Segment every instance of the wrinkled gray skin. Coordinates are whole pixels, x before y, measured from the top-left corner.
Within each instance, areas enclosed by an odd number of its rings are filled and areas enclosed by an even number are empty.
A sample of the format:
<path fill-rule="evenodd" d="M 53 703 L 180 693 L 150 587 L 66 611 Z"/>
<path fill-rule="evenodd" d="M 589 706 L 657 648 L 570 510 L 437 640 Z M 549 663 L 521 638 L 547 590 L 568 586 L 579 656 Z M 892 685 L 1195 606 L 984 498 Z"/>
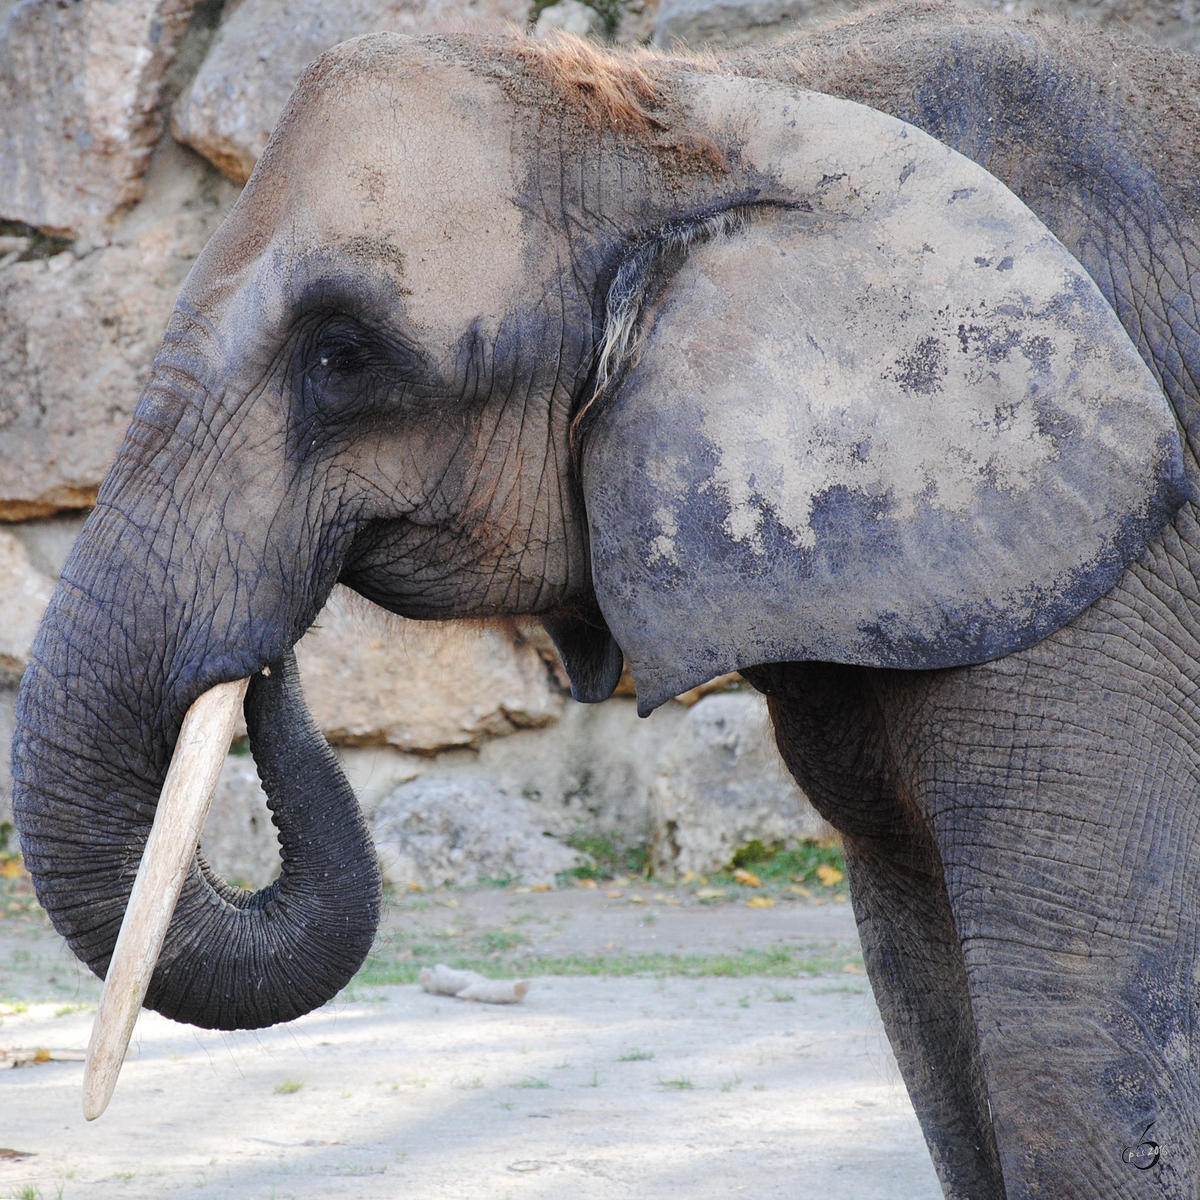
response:
<path fill-rule="evenodd" d="M 653 125 L 599 134 L 586 109 L 597 89 L 549 82 L 542 57 L 516 46 L 377 39 L 331 52 L 306 78 L 245 194 L 187 282 L 129 436 L 63 575 L 23 686 L 15 748 L 16 812 L 41 899 L 78 954 L 104 971 L 175 736 L 186 707 L 207 686 L 279 665 L 248 697 L 252 742 L 281 826 L 286 868 L 280 884 L 246 900 L 197 865 L 185 888 L 148 1001 L 167 1014 L 221 1028 L 267 1023 L 320 1003 L 351 974 L 369 942 L 379 895 L 360 818 L 305 715 L 288 655 L 339 579 L 393 611 L 419 618 L 537 612 L 557 639 L 582 699 L 606 696 L 622 661 L 604 623 L 636 625 L 589 537 L 590 502 L 623 455 L 656 468 L 646 445 L 616 446 L 611 433 L 644 399 L 636 351 L 571 434 L 571 423 L 593 394 L 602 331 L 620 304 L 620 267 L 655 235 L 666 246 L 648 311 L 671 318 L 673 272 L 685 279 L 690 254 L 669 231 L 713 213 L 766 204 L 753 229 L 795 229 L 795 198 L 751 156 L 740 114 L 696 126 L 711 85 L 665 74 Z M 1050 597 L 1054 629 L 978 610 L 987 662 L 944 670 L 904 670 L 904 637 L 845 663 L 745 661 L 740 647 L 764 645 L 756 617 L 781 605 L 748 576 L 742 613 L 720 651 L 768 694 L 784 759 L 818 807 L 843 833 L 869 975 L 948 1197 L 1196 1196 L 1200 1099 L 1193 991 L 1197 957 L 1197 786 L 1200 526 L 1179 472 L 1197 489 L 1200 221 L 1191 120 L 1200 92 L 1195 60 L 917 6 L 745 59 L 727 69 L 858 99 L 930 132 L 1003 179 L 1067 245 L 1112 305 L 1173 407 L 1184 441 L 1153 434 L 1135 512 L 1111 512 L 1097 482 L 1097 518 L 1113 521 L 1108 558 L 1070 559 L 1082 534 L 1064 538 L 1064 578 L 1091 582 Z M 684 588 L 662 619 L 664 638 L 696 624 Z M 711 271 L 721 250 L 714 233 L 691 265 Z"/>

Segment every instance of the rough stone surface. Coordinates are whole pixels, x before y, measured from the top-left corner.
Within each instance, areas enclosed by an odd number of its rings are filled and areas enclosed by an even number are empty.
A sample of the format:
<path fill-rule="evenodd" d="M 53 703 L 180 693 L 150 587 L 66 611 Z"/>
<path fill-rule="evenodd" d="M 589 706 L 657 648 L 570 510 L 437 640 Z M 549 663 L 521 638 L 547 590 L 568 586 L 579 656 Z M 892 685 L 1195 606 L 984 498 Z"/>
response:
<path fill-rule="evenodd" d="M 456 749 L 433 755 L 407 754 L 389 746 L 335 748 L 369 822 L 374 820 L 385 800 L 404 784 L 417 779 L 436 779 L 467 790 L 484 785 L 518 801 L 539 832 L 548 831 L 561 839 L 580 833 L 608 837 L 618 848 L 645 843 L 650 835 L 649 789 L 661 749 L 677 735 L 688 713 L 683 706 L 669 703 L 644 720 L 637 717 L 635 701 L 621 698 L 598 705 L 582 705 L 566 699 L 560 721 L 544 728 L 520 730 L 510 736 L 486 742 L 478 750 Z M 251 756 L 233 754 L 227 759 L 201 843 L 210 863 L 225 877 L 261 888 L 279 873 L 278 843 Z"/>
<path fill-rule="evenodd" d="M 16 539 L 24 547 L 33 568 L 51 580 L 57 582 L 70 551 L 86 519 L 83 515 L 74 514 L 46 519 L 37 519 L 7 525 L 2 532 Z"/>
<path fill-rule="evenodd" d="M 26 522 L 0 529 L 0 557 L 15 565 L 13 572 L 0 571 L 0 644 L 19 640 L 13 632 L 22 622 L 22 611 L 26 621 L 34 608 L 39 618 L 82 523 L 83 518 L 71 517 Z M 10 751 L 13 733 L 18 680 L 27 660 L 27 646 L 23 653 L 11 656 L 16 660 L 6 667 L 0 661 L 0 825 L 12 821 Z"/>
<path fill-rule="evenodd" d="M 389 744 L 407 751 L 431 751 L 454 746 L 476 746 L 486 739 L 554 722 L 562 711 L 564 696 L 540 648 L 517 632 L 500 627 L 401 621 L 337 588 L 316 624 L 295 647 L 303 685 L 314 719 L 330 740 L 340 744 Z"/>
<path fill-rule="evenodd" d="M 116 452 L 145 383 L 175 298 L 192 262 L 236 196 L 236 190 L 199 158 L 168 140 L 161 142 L 148 178 L 146 198 L 113 229 L 112 244 L 78 256 L 69 249 L 52 258 L 25 258 L 0 269 L 0 475 L 0 520 L 14 521 L 47 516 L 62 509 L 88 507 Z"/>
<path fill-rule="evenodd" d="M 200 72 L 172 111 L 172 130 L 176 138 L 192 146 L 233 179 L 242 183 L 248 178 L 304 67 L 322 52 L 347 39 L 370 32 L 391 31 L 413 34 L 468 25 L 526 24 L 531 5 L 529 0 L 349 0 L 335 5 L 316 0 L 243 0 L 228 16 L 215 37 Z"/>
<path fill-rule="evenodd" d="M 10 9 L 0 29 L 0 210 L 0 218 L 22 222 L 64 236 L 101 233 L 109 217 L 142 195 L 142 176 L 163 124 L 159 104 L 162 80 L 186 27 L 195 0 L 94 0 L 66 4 L 56 0 L 26 0 Z"/>
<path fill-rule="evenodd" d="M 581 855 L 542 831 L 536 810 L 519 797 L 510 797 L 483 779 L 424 777 L 400 786 L 385 799 L 374 818 L 374 837 L 385 879 L 400 888 L 414 883 L 424 887 L 473 884 L 484 878 L 517 879 L 530 886 L 553 885 L 556 874 L 583 863 Z"/>
<path fill-rule="evenodd" d="M 253 759 L 248 755 L 229 755 L 225 762 L 202 834 L 201 849 L 209 863 L 219 875 L 233 883 L 256 888 L 265 887 L 278 876 L 281 865 L 278 840 Z"/>
<path fill-rule="evenodd" d="M 660 753 L 650 790 L 651 854 L 654 873 L 670 878 L 690 871 L 705 875 L 727 865 L 737 850 L 756 839 L 766 845 L 792 845 L 806 838 L 826 838 L 833 832 L 812 807 L 788 773 L 775 747 L 764 698 L 748 691 L 707 696 L 690 709 L 677 735 Z"/>
<path fill-rule="evenodd" d="M 638 718 L 634 700 L 616 697 L 600 705 L 582 705 L 567 698 L 559 722 L 541 729 L 516 731 L 512 736 L 484 743 L 479 750 L 453 750 L 430 757 L 396 752 L 391 748 L 338 747 L 339 757 L 367 815 L 371 817 L 395 786 L 424 774 L 487 780 L 507 794 L 524 798 L 537 810 L 539 827 L 563 838 L 582 832 L 610 837 L 619 847 L 647 842 L 650 832 L 648 797 L 658 755 L 680 728 L 687 712 L 681 705 L 667 704 L 645 719 Z"/>
<path fill-rule="evenodd" d="M 691 46 L 737 46 L 768 40 L 807 26 L 820 25 L 873 4 L 876 0 L 660 0 L 653 38 L 655 44 L 668 47 L 679 41 Z M 1041 15 L 1068 22 L 1076 21 L 1136 33 L 1178 49 L 1200 54 L 1200 6 L 1193 0 L 1005 0 L 1003 10 L 1006 14 Z M 993 11 L 1000 6 L 992 0 L 961 0 L 973 6 Z"/>
<path fill-rule="evenodd" d="M 9 533 L 0 529 L 0 673 L 19 678 L 28 664 L 32 641 L 53 589 L 53 582 L 33 566 L 24 545 Z"/>

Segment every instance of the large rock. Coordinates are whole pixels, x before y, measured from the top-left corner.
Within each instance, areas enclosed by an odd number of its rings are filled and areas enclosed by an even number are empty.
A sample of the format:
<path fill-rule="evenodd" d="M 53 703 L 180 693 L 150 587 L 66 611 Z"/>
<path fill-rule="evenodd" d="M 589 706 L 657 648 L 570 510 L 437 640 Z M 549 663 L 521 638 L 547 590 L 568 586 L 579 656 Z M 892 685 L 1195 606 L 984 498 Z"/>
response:
<path fill-rule="evenodd" d="M 116 452 L 138 400 L 179 289 L 196 256 L 237 195 L 234 189 L 204 162 L 168 140 L 158 147 L 144 200 L 112 229 L 112 244 L 78 256 L 68 249 L 53 257 L 28 259 L 0 267 L 0 520 L 16 521 L 89 506 Z"/>
<path fill-rule="evenodd" d="M 793 845 L 807 838 L 823 839 L 832 835 L 832 828 L 821 819 L 788 773 L 775 746 L 764 698 L 754 693 L 738 692 L 706 696 L 690 709 L 677 735 L 661 750 L 650 791 L 650 813 L 652 824 L 651 858 L 654 872 L 668 878 L 688 872 L 707 874 L 724 868 L 739 849 L 755 840 L 765 845 Z"/>
<path fill-rule="evenodd" d="M 172 130 L 176 138 L 192 146 L 238 183 L 247 180 L 305 66 L 322 52 L 349 38 L 376 31 L 429 32 L 443 26 L 525 24 L 531 7 L 530 0 L 345 0 L 334 5 L 320 0 L 242 0 L 223 23 L 195 80 L 173 108 Z"/>
<path fill-rule="evenodd" d="M 64 236 L 102 236 L 106 220 L 142 195 L 142 176 L 163 126 L 159 103 L 163 77 L 186 27 L 195 0 L 85 0 L 69 4 L 55 0 L 27 0 L 10 8 L 0 32 L 0 216 Z"/>
<path fill-rule="evenodd" d="M 26 547 L 9 533 L 0 530 L 0 679 L 19 678 L 28 664 L 32 641 L 53 590 L 53 582 L 30 562 Z"/>
<path fill-rule="evenodd" d="M 331 741 L 345 745 L 388 744 L 404 750 L 429 752 L 454 746 L 478 746 L 483 740 L 556 721 L 565 699 L 541 648 L 518 632 L 502 627 L 400 621 L 341 588 L 337 588 L 315 625 L 295 647 L 306 698 L 317 724 Z"/>
<path fill-rule="evenodd" d="M 657 759 L 664 745 L 677 734 L 687 709 L 671 702 L 644 719 L 638 717 L 633 699 L 614 698 L 600 705 L 585 705 L 566 699 L 559 721 L 543 728 L 520 730 L 507 737 L 484 742 L 478 750 L 464 749 L 445 751 L 432 756 L 400 753 L 388 747 L 338 747 L 338 754 L 365 811 L 371 816 L 394 787 L 422 774 L 487 780 L 509 796 L 520 796 L 536 808 L 540 827 L 563 839 L 579 833 L 608 838 L 617 849 L 647 843 L 650 833 L 648 797 Z"/>
<path fill-rule="evenodd" d="M 487 878 L 519 881 L 529 885 L 553 885 L 556 874 L 582 864 L 582 856 L 543 831 L 536 811 L 521 798 L 507 796 L 492 784 L 482 779 L 423 777 L 398 787 L 381 805 L 373 820 L 375 841 L 385 879 L 401 888 L 413 884 L 427 888 L 448 885 L 469 885 Z"/>
<path fill-rule="evenodd" d="M 84 524 L 85 516 L 78 513 L 46 519 L 38 519 L 15 523 L 3 527 L 3 532 L 17 540 L 24 548 L 31 566 L 51 581 L 57 582 L 70 551 Z"/>
<path fill-rule="evenodd" d="M 65 559 L 82 523 L 79 518 L 27 522 L 0 530 L 0 825 L 12 822 L 10 751 L 14 727 L 17 686 L 20 676 L 28 662 L 30 644 Z"/>
<path fill-rule="evenodd" d="M 539 833 L 548 832 L 562 840 L 581 834 L 605 840 L 617 851 L 646 844 L 650 835 L 649 792 L 657 760 L 664 746 L 675 737 L 688 713 L 682 705 L 666 704 L 647 719 L 638 718 L 634 700 L 617 698 L 600 705 L 581 705 L 567 699 L 560 721 L 542 728 L 521 730 L 508 737 L 487 741 L 478 749 L 455 749 L 431 755 L 400 752 L 392 746 L 336 747 L 336 751 L 369 821 L 374 821 L 386 801 L 402 785 L 416 779 L 437 780 L 466 794 L 483 786 L 504 796 L 505 812 L 520 810 Z M 278 844 L 252 757 L 232 754 L 226 762 L 201 843 L 210 863 L 227 879 L 261 888 L 279 873 Z"/>

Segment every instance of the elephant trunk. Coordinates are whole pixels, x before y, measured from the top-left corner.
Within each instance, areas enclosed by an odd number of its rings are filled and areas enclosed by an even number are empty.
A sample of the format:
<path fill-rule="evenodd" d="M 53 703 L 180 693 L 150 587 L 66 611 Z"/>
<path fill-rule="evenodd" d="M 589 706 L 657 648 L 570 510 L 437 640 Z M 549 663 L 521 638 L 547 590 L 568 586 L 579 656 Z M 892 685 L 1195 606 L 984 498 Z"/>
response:
<path fill-rule="evenodd" d="M 290 640 L 270 619 L 259 623 L 259 638 L 227 636 L 213 647 L 214 616 L 204 620 L 193 610 L 179 630 L 155 635 L 136 619 L 140 603 L 157 604 L 157 630 L 164 630 L 162 580 L 149 596 L 147 582 L 116 550 L 124 540 L 119 514 L 97 510 L 82 536 L 41 628 L 19 698 L 14 749 L 14 812 L 40 902 L 76 955 L 101 977 L 107 971 L 182 716 L 194 698 L 218 682 L 253 674 L 244 705 L 251 746 L 281 841 L 281 877 L 260 892 L 243 891 L 222 881 L 197 852 L 182 890 L 144 1005 L 166 1016 L 210 1029 L 256 1028 L 295 1018 L 327 1001 L 346 984 L 371 949 L 382 893 L 373 846 L 355 797 L 304 703 Z M 117 581 L 126 599 L 116 608 L 104 602 Z M 248 632 L 254 623 L 236 619 L 232 625 Z"/>

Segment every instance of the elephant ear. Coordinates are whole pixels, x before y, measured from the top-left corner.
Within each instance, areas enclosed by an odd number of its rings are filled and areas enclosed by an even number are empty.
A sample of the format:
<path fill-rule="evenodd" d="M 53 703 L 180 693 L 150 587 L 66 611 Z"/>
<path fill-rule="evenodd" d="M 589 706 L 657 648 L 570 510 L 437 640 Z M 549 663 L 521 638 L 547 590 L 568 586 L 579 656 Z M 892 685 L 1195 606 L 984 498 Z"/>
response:
<path fill-rule="evenodd" d="M 708 239 L 657 257 L 642 281 L 632 347 L 587 415 L 581 460 L 597 599 L 634 676 L 642 713 L 718 674 L 763 662 L 817 660 L 895 668 L 942 668 L 986 661 L 1035 644 L 1109 589 L 1187 497 L 1180 441 L 1171 410 L 1121 324 L 1083 269 L 1015 196 L 982 169 L 915 130 L 890 122 L 905 142 L 898 156 L 862 154 L 865 165 L 825 170 L 810 192 L 697 231 Z"/>

